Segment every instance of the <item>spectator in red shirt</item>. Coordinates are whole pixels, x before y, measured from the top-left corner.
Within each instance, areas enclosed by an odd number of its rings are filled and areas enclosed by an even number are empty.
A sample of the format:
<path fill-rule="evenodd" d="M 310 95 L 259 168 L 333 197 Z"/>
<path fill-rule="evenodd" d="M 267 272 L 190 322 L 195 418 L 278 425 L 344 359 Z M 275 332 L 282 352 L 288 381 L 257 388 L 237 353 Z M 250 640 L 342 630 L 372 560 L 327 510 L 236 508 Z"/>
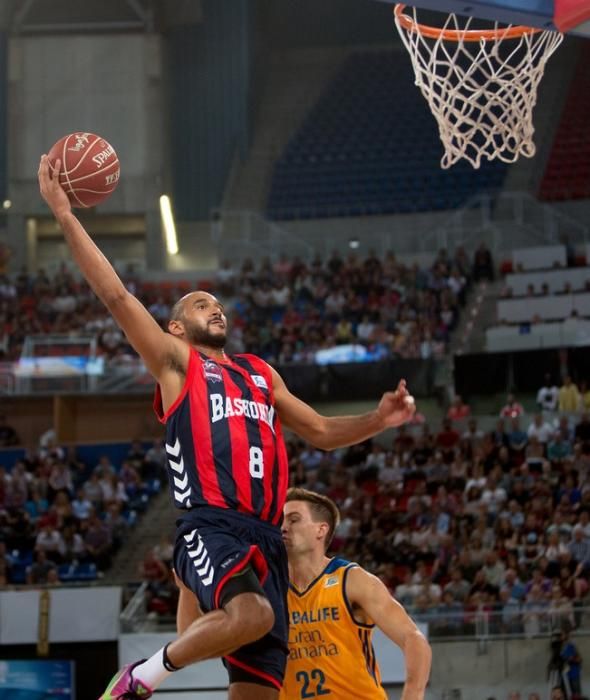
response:
<path fill-rule="evenodd" d="M 457 395 L 454 400 L 452 404 L 449 408 L 447 414 L 447 418 L 453 421 L 458 421 L 462 420 L 466 418 L 470 415 L 471 411 L 470 407 L 464 403 L 461 396 Z"/>
<path fill-rule="evenodd" d="M 415 444 L 415 440 L 413 436 L 408 432 L 406 426 L 404 425 L 398 428 L 397 434 L 393 441 L 393 446 L 395 450 L 404 453 L 413 450 Z"/>
<path fill-rule="evenodd" d="M 509 394 L 507 398 L 507 402 L 505 406 L 501 409 L 500 414 L 501 417 L 507 417 L 512 418 L 517 417 L 524 414 L 524 409 L 522 405 L 517 402 L 513 394 Z"/>
<path fill-rule="evenodd" d="M 452 426 L 451 420 L 447 418 L 443 420 L 441 431 L 436 435 L 436 445 L 443 452 L 445 463 L 449 463 L 453 460 L 455 450 L 460 440 L 460 435 Z"/>

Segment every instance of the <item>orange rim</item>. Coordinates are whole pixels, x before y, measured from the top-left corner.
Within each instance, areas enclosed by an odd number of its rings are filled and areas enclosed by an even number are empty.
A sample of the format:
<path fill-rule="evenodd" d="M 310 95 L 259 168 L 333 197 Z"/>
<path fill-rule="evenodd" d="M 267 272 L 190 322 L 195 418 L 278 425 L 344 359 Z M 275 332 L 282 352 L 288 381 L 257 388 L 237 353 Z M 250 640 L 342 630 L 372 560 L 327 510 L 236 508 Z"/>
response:
<path fill-rule="evenodd" d="M 493 41 L 519 38 L 527 34 L 541 33 L 541 29 L 519 25 L 507 27 L 503 29 L 479 30 L 453 30 L 434 27 L 419 23 L 404 13 L 407 4 L 397 3 L 394 9 L 396 18 L 399 23 L 407 32 L 418 33 L 425 37 L 436 40 L 442 37 L 445 40 L 456 42 L 478 42 L 482 40 Z"/>

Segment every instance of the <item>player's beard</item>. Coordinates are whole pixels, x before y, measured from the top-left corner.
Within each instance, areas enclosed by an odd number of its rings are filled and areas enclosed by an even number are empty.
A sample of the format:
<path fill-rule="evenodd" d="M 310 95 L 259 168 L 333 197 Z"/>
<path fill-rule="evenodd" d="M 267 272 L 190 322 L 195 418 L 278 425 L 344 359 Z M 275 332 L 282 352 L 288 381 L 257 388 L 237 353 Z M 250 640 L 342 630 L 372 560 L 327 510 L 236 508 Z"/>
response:
<path fill-rule="evenodd" d="M 204 328 L 196 325 L 191 326 L 185 325 L 185 330 L 187 338 L 192 345 L 200 346 L 217 349 L 224 349 L 227 340 L 225 331 L 221 334 L 212 334 L 209 330 L 208 326 Z"/>

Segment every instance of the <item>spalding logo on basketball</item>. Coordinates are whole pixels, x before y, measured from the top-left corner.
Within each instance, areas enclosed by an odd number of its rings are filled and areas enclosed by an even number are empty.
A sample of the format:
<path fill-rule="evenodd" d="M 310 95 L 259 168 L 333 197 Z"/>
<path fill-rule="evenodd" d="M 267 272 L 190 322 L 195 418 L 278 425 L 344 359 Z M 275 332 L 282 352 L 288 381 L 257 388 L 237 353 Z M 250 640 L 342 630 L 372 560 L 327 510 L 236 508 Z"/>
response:
<path fill-rule="evenodd" d="M 73 207 L 84 208 L 93 207 L 107 199 L 116 188 L 120 175 L 120 167 L 117 155 L 113 147 L 104 139 L 94 134 L 85 132 L 75 132 L 59 140 L 48 152 L 49 163 L 54 167 L 57 159 L 61 159 L 60 182 L 68 196 Z"/>

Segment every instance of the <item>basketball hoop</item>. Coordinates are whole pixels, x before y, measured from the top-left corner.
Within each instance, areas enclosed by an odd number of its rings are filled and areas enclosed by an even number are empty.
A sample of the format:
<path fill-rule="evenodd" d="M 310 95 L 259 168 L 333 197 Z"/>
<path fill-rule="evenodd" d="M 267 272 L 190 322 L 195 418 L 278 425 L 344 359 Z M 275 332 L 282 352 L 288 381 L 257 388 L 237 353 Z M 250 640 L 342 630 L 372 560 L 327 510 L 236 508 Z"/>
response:
<path fill-rule="evenodd" d="M 562 33 L 523 26 L 494 24 L 492 29 L 473 29 L 473 19 L 450 14 L 441 28 L 419 23 L 416 9 L 398 3 L 394 10 L 397 28 L 411 58 L 416 77 L 416 82 L 436 118 L 445 152 L 440 165 L 446 169 L 462 159 L 467 159 L 475 168 L 479 168 L 483 159 L 514 163 L 521 155 L 529 158 L 535 155 L 533 112 L 537 99 L 537 92 L 547 61 L 563 40 Z"/>

